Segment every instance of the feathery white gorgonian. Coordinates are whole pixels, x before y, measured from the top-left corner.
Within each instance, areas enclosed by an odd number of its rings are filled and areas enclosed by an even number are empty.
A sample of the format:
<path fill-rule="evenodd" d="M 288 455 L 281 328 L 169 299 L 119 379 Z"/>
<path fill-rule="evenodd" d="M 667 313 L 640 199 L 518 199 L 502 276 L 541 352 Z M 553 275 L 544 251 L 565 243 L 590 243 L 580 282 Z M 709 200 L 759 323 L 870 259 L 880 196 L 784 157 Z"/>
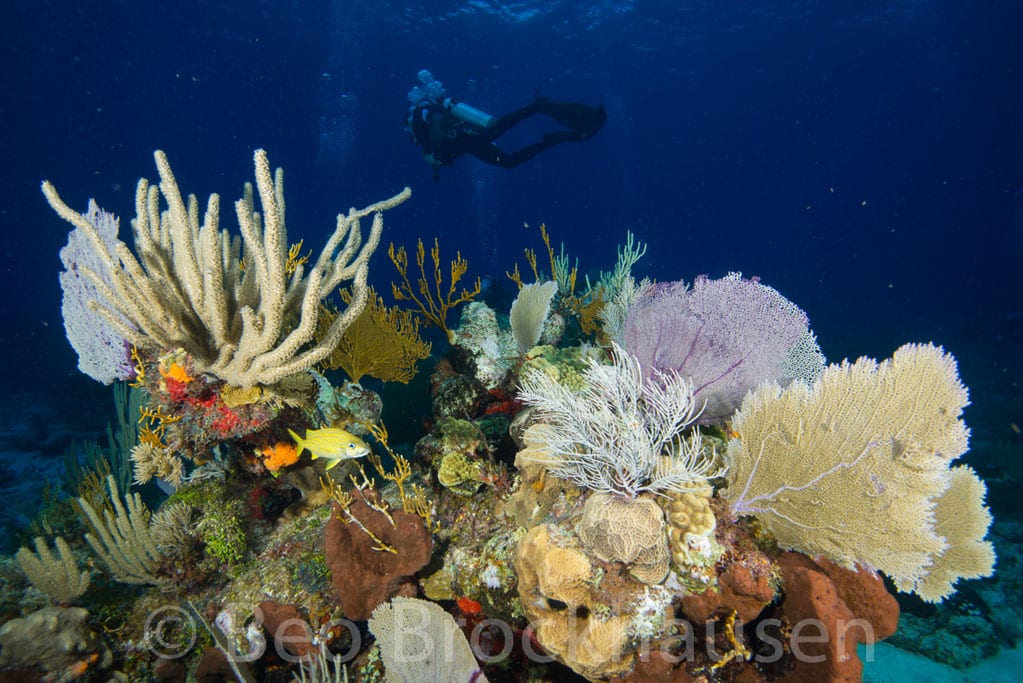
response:
<path fill-rule="evenodd" d="M 612 365 L 602 365 L 592 360 L 584 373 L 585 389 L 573 391 L 542 370 L 531 370 L 521 378 L 518 399 L 536 409 L 538 418 L 549 425 L 543 463 L 552 474 L 589 489 L 632 497 L 644 492 L 662 493 L 691 489 L 705 485 L 706 480 L 723 474 L 714 457 L 704 451 L 698 430 L 682 435 L 699 417 L 699 407 L 693 398 L 692 382 L 674 373 L 657 373 L 656 381 L 645 381 L 638 360 L 615 344 Z"/>

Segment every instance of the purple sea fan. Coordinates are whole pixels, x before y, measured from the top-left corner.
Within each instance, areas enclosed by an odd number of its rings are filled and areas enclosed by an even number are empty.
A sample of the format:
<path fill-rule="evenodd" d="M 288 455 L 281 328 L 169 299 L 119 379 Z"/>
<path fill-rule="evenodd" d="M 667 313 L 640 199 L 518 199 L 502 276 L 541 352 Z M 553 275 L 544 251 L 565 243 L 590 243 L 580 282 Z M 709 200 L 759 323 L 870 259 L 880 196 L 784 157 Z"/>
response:
<path fill-rule="evenodd" d="M 808 318 L 802 310 L 775 290 L 754 279 L 743 279 L 739 273 L 732 273 L 715 281 L 700 275 L 689 289 L 681 282 L 655 284 L 646 289 L 629 310 L 624 329 L 626 348 L 639 360 L 646 380 L 651 381 L 656 372 L 676 372 L 692 381 L 696 400 L 706 405 L 698 421 L 703 424 L 720 422 L 733 414 L 748 391 L 770 379 L 784 385 L 796 378 L 813 382 L 824 367 L 824 358 L 808 325 Z"/>
<path fill-rule="evenodd" d="M 59 276 L 63 292 L 62 309 L 66 336 L 79 357 L 79 369 L 94 379 L 108 385 L 115 380 L 129 379 L 135 375 L 130 359 L 129 345 L 104 318 L 89 308 L 89 302 L 100 299 L 97 284 L 89 277 L 89 272 L 108 288 L 112 286 L 106 263 L 96 251 L 98 247 L 79 229 L 70 231 L 67 244 L 59 253 L 65 269 Z M 92 199 L 85 217 L 95 229 L 107 250 L 112 253 L 117 242 L 119 220 L 115 215 L 102 211 Z"/>

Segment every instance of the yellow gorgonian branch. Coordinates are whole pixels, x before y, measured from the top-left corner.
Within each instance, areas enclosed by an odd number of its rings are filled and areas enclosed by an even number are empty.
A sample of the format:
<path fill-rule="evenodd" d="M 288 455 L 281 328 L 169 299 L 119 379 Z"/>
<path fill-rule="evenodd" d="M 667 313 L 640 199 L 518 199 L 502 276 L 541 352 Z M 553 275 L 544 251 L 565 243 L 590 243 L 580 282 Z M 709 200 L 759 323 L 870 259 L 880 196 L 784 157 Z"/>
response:
<path fill-rule="evenodd" d="M 133 344 L 130 350 L 131 360 L 134 362 L 135 378 L 130 384 L 131 388 L 144 389 L 146 384 L 145 366 L 137 347 Z"/>
<path fill-rule="evenodd" d="M 559 291 L 565 298 L 573 296 L 577 281 L 578 271 L 578 260 L 571 267 L 569 256 L 565 253 L 563 243 L 559 254 L 555 254 L 546 225 L 542 223 L 540 229 L 541 237 L 544 243 L 550 266 L 550 278 L 541 274 L 538 264 L 538 259 L 536 251 L 528 247 L 524 249 L 525 258 L 533 274 L 535 283 L 550 279 L 556 280 Z M 521 288 L 524 283 L 517 263 L 512 273 L 506 272 L 507 276 Z"/>
<path fill-rule="evenodd" d="M 380 457 L 372 453 L 366 456 L 381 477 L 394 482 L 398 489 L 404 512 L 415 514 L 422 518 L 427 529 L 436 534 L 440 529 L 440 523 L 433 518 L 434 512 L 434 507 L 427 495 L 426 489 L 418 484 L 413 484 L 406 490 L 405 483 L 411 476 L 411 466 L 408 460 L 389 446 L 386 426 L 382 423 L 369 426 L 371 433 L 378 442 L 391 457 L 395 464 L 393 472 L 388 472 L 384 469 Z"/>
<path fill-rule="evenodd" d="M 481 292 L 481 280 L 477 276 L 472 290 L 464 288 L 458 294 L 458 284 L 467 271 L 469 262 L 462 258 L 460 252 L 456 252 L 456 258 L 450 262 L 449 282 L 446 289 L 443 284 L 444 278 L 442 273 L 439 243 L 436 237 L 430 253 L 433 264 L 431 277 L 427 272 L 425 260 L 425 249 L 422 239 L 418 240 L 416 261 L 420 273 L 414 287 L 408 276 L 408 257 L 404 246 L 396 248 L 392 242 L 388 249 L 388 255 L 401 277 L 401 284 L 392 283 L 392 294 L 397 301 L 410 301 L 419 309 L 415 312 L 445 332 L 450 343 L 454 341 L 454 335 L 446 323 L 447 312 L 460 304 L 472 301 Z"/>
<path fill-rule="evenodd" d="M 291 276 L 300 266 L 304 266 L 309 260 L 312 254 L 311 248 L 305 256 L 300 255 L 304 240 L 300 240 L 298 243 L 294 244 L 289 247 L 288 256 L 285 265 L 285 274 Z"/>
<path fill-rule="evenodd" d="M 397 554 L 397 549 L 381 539 L 350 511 L 350 507 L 355 501 L 354 496 L 345 491 L 331 479 L 320 478 L 320 482 L 324 490 L 338 506 L 339 519 L 346 524 L 353 523 L 369 536 L 374 543 L 373 550 Z M 364 502 L 369 503 L 357 487 Z"/>
<path fill-rule="evenodd" d="M 166 446 L 163 442 L 167 425 L 180 421 L 182 416 L 174 416 L 163 413 L 159 407 L 155 408 L 144 406 L 140 408 L 140 416 L 138 420 L 138 439 L 140 443 L 147 444 L 155 448 L 165 448 Z"/>

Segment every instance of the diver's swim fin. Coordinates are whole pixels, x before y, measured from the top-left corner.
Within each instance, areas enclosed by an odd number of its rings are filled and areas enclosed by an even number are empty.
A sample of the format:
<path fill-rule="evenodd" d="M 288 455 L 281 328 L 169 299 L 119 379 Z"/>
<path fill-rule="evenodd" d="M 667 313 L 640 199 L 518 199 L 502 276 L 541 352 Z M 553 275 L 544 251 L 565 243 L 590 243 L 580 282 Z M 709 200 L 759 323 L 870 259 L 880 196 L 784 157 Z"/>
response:
<path fill-rule="evenodd" d="M 600 130 L 607 120 L 607 115 L 603 105 L 595 107 L 579 103 L 555 102 L 538 96 L 535 101 L 536 111 L 555 120 L 560 124 L 576 132 L 581 140 L 590 137 Z"/>

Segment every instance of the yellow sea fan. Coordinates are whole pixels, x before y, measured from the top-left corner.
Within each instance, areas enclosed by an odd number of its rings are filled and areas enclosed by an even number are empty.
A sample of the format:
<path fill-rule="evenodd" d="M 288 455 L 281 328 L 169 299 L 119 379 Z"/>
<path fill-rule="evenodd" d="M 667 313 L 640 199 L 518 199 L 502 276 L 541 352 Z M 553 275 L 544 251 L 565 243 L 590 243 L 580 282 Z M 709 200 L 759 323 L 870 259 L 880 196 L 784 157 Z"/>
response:
<path fill-rule="evenodd" d="M 384 381 L 394 381 L 407 383 L 416 375 L 416 364 L 430 355 L 431 345 L 421 339 L 419 332 L 419 323 L 411 312 L 394 307 L 388 308 L 370 286 L 365 308 L 344 333 L 334 352 L 324 360 L 323 366 L 329 369 L 341 368 L 348 374 L 352 382 L 358 382 L 365 374 Z M 326 330 L 338 313 L 325 307 L 321 312 L 321 323 Z M 341 297 L 347 304 L 350 299 L 350 294 L 342 289 Z"/>
<path fill-rule="evenodd" d="M 936 530 L 946 541 L 948 547 L 934 559 L 934 566 L 914 590 L 928 601 L 937 602 L 954 593 L 954 584 L 960 578 L 977 578 L 991 575 L 996 560 L 993 545 L 988 541 L 983 540 L 993 518 L 984 503 L 986 486 L 969 466 L 958 466 L 951 469 L 951 483 L 948 489 L 935 503 Z"/>
<path fill-rule="evenodd" d="M 967 392 L 959 380 L 955 360 L 938 346 L 909 344 L 898 349 L 891 360 L 881 363 L 865 358 L 828 367 L 812 387 L 797 381 L 784 390 L 770 383 L 750 393 L 732 423 L 740 438 L 730 440 L 728 452 L 728 488 L 723 492 L 737 513 L 755 515 L 783 546 L 812 555 L 823 555 L 847 567 L 859 565 L 886 572 L 901 590 L 919 590 L 925 599 L 936 599 L 942 591 L 928 588 L 927 577 L 939 565 L 950 544 L 934 504 L 955 482 L 949 463 L 967 450 L 969 432 L 959 416 L 968 402 Z M 958 576 L 978 574 L 976 561 L 962 571 L 946 563 L 941 581 Z M 967 535 L 980 542 L 987 524 L 972 527 Z M 966 496 L 980 497 L 975 487 Z"/>

